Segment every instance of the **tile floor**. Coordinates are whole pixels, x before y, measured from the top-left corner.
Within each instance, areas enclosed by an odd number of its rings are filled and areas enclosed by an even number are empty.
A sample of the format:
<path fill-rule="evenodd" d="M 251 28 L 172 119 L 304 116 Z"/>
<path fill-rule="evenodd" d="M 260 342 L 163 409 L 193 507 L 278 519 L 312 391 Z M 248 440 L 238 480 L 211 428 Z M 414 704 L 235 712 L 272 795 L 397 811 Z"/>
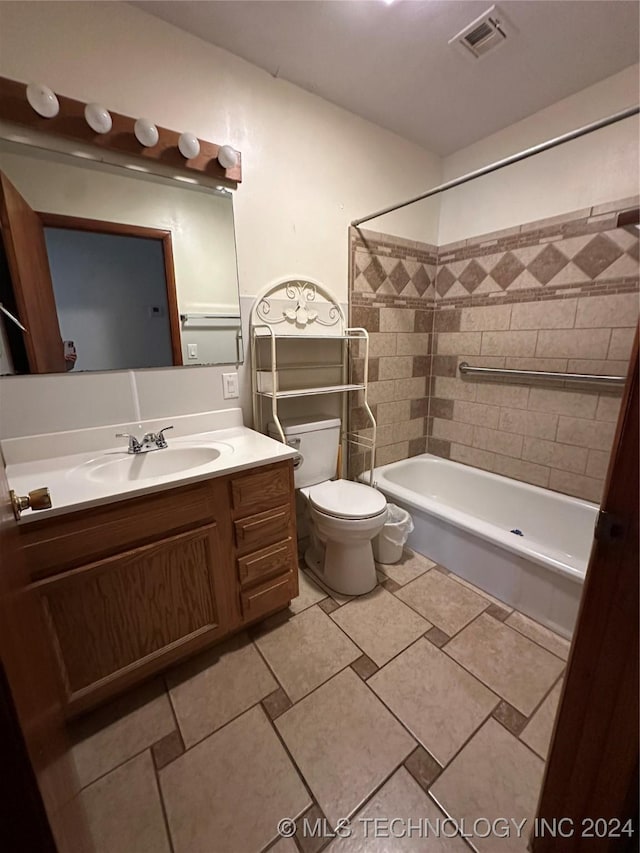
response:
<path fill-rule="evenodd" d="M 354 599 L 329 593 L 301 572 L 300 594 L 287 611 L 180 666 L 73 724 L 74 754 L 84 789 L 82 795 L 99 853 L 301 853 L 373 851 L 526 851 L 527 826 L 519 837 L 513 822 L 508 837 L 485 836 L 487 822 L 500 818 L 532 824 L 569 646 L 567 641 L 454 576 L 421 555 L 406 551 L 400 564 L 379 568 L 379 586 L 369 595 Z M 279 838 L 276 827 L 282 818 L 298 819 L 295 838 Z M 349 817 L 351 836 L 332 837 L 330 828 Z"/>

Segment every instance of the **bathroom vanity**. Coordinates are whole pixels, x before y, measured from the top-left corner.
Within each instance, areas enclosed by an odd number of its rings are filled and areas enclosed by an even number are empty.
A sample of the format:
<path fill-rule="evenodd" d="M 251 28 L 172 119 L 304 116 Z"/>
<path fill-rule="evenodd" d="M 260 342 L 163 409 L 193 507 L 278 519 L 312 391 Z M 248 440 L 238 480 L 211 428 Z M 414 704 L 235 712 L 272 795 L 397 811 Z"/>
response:
<path fill-rule="evenodd" d="M 33 586 L 38 592 L 58 664 L 69 715 L 77 714 L 283 607 L 298 594 L 296 531 L 292 459 L 288 458 L 234 470 L 248 455 L 237 449 L 231 467 L 228 460 L 208 477 L 199 472 L 195 481 L 173 485 L 162 478 L 142 494 L 114 496 L 94 507 L 68 508 L 24 518 L 18 529 Z M 262 453 L 263 458 L 291 456 L 291 449 L 244 428 L 237 428 L 246 444 L 266 442 L 282 451 Z M 64 473 L 65 482 L 70 482 L 81 465 Z M 114 464 L 127 463 L 127 453 L 120 453 Z M 148 455 L 162 462 L 166 450 Z"/>

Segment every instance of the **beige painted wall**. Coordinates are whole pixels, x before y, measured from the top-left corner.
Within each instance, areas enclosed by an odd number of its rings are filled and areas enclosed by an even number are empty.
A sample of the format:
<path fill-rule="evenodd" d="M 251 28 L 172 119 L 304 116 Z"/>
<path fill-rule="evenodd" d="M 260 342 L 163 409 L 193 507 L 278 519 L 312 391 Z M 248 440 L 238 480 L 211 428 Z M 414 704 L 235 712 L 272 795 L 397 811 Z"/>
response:
<path fill-rule="evenodd" d="M 626 120 L 445 193 L 441 197 L 438 245 L 443 244 L 629 197 L 637 194 L 639 182 L 638 145 L 638 117 Z M 640 101 L 638 69 L 637 64 L 445 158 L 443 164 L 443 178 L 448 180 L 636 104 Z"/>

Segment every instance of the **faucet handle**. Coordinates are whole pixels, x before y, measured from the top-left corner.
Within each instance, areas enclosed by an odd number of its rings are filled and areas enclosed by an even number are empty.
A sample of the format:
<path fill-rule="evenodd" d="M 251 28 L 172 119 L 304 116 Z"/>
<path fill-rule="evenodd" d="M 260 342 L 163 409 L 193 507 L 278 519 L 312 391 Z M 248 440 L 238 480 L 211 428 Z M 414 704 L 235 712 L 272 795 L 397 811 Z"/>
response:
<path fill-rule="evenodd" d="M 164 428 L 160 430 L 157 434 L 157 438 L 156 442 L 158 447 L 163 448 L 167 448 L 167 442 L 164 436 L 164 432 L 165 432 L 174 428 L 173 425 Z"/>
<path fill-rule="evenodd" d="M 129 439 L 129 443 L 128 450 L 129 453 L 136 453 L 140 451 L 141 445 L 139 441 L 135 435 L 127 433 L 116 433 L 114 437 L 121 438 L 125 437 Z"/>

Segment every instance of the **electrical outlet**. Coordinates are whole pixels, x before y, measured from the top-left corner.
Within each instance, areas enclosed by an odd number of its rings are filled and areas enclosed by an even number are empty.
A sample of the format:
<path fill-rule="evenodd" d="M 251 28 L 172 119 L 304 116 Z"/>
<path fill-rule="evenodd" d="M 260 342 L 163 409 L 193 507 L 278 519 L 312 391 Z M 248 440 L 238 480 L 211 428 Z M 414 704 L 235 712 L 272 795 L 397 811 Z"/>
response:
<path fill-rule="evenodd" d="M 235 373 L 227 373 L 222 375 L 223 383 L 223 395 L 224 399 L 229 399 L 238 398 L 239 394 L 238 385 L 238 375 Z"/>
<path fill-rule="evenodd" d="M 188 359 L 198 359 L 198 345 L 195 343 L 189 343 L 188 346 Z"/>

